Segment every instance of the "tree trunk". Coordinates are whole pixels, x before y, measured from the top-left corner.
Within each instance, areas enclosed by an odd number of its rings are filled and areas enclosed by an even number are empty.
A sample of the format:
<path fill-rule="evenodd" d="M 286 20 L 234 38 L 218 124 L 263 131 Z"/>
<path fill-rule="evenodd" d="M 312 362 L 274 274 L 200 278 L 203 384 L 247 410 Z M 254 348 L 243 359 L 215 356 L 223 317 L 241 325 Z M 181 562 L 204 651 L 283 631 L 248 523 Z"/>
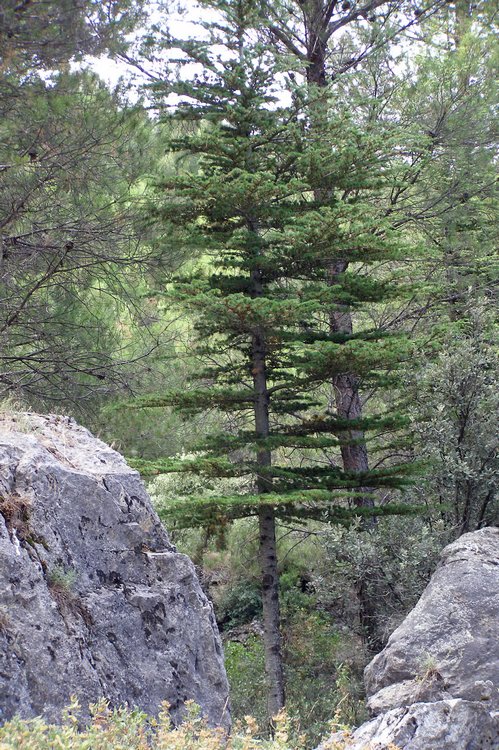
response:
<path fill-rule="evenodd" d="M 322 0 L 310 0 L 310 3 L 302 6 L 306 31 L 308 64 L 306 73 L 308 86 L 327 87 L 326 58 L 327 54 L 328 34 L 327 28 L 328 20 L 324 12 Z M 356 420 L 362 417 L 362 404 L 359 392 L 359 379 L 355 373 L 342 373 L 331 378 L 337 414 L 340 418 Z M 377 632 L 375 615 L 376 607 L 369 589 L 369 572 L 357 588 L 360 621 L 368 649 L 375 652 L 381 650 L 381 643 Z M 368 453 L 363 430 L 345 430 L 345 442 L 341 448 L 343 470 L 358 473 L 367 472 L 369 468 Z M 353 330 L 352 315 L 347 306 L 337 310 L 332 310 L 329 316 L 329 325 L 331 333 L 342 333 L 351 334 Z M 338 275 L 345 272 L 349 266 L 347 259 L 331 262 L 327 271 L 328 281 L 331 286 L 335 283 Z M 374 507 L 374 500 L 371 488 L 363 487 L 355 502 L 359 507 Z M 318 122 L 325 115 L 319 102 L 317 113 L 311 112 L 312 119 L 316 114 Z M 375 526 L 376 520 L 372 518 L 364 523 L 366 533 Z M 315 199 L 321 201 L 324 197 L 321 191 L 316 191 Z"/>
<path fill-rule="evenodd" d="M 264 633 L 265 666 L 268 683 L 267 705 L 269 718 L 271 721 L 285 704 L 284 678 L 281 648 L 280 617 L 275 520 L 274 511 L 270 508 L 262 508 L 259 513 L 259 552 L 261 575 Z"/>
<path fill-rule="evenodd" d="M 341 373 L 333 378 L 332 382 L 337 413 L 341 418 L 355 420 L 362 418 L 362 404 L 359 392 L 359 378 L 353 373 Z M 347 430 L 347 442 L 341 446 L 342 461 L 344 470 L 359 473 L 369 471 L 368 454 L 363 431 L 358 429 Z M 353 330 L 352 316 L 349 310 L 347 308 L 337 311 L 332 311 L 330 315 L 330 331 L 351 334 Z M 356 501 L 359 506 L 374 507 L 373 497 L 368 488 L 362 488 L 364 492 L 363 496 Z M 335 265 L 335 269 L 330 269 L 330 283 L 333 284 L 335 276 L 345 270 L 348 265 L 346 261 Z"/>
<path fill-rule="evenodd" d="M 283 708 L 285 701 L 284 678 L 281 641 L 279 596 L 275 517 L 273 509 L 268 506 L 259 509 L 259 558 L 261 575 L 264 633 L 265 667 L 268 684 L 268 715 L 270 721 Z M 254 412 L 256 434 L 261 438 L 269 437 L 269 400 L 266 370 L 266 343 L 263 331 L 257 328 L 252 337 L 252 361 L 253 381 L 255 397 Z M 264 494 L 271 490 L 272 483 L 265 469 L 271 466 L 271 450 L 262 448 L 257 454 L 257 465 L 264 470 L 257 475 L 257 493 Z M 260 269 L 255 269 L 252 274 L 254 297 L 260 296 L 263 292 L 262 275 Z"/>
<path fill-rule="evenodd" d="M 361 398 L 359 392 L 359 378 L 353 373 L 341 373 L 332 379 L 335 402 L 338 416 L 344 419 L 356 420 L 361 419 L 363 414 Z M 341 446 L 343 470 L 358 473 L 368 472 L 369 468 L 368 453 L 363 430 L 357 429 L 347 430 L 345 435 L 346 441 Z M 353 331 L 352 317 L 349 309 L 334 311 L 330 313 L 330 331 L 351 334 Z M 354 502 L 361 507 L 374 507 L 374 501 L 372 490 L 367 487 L 360 487 L 361 494 Z M 373 517 L 365 521 L 365 526 L 372 529 L 376 524 L 376 519 Z M 347 263 L 343 263 L 344 267 L 347 268 Z M 330 283 L 333 283 L 333 276 Z"/>
<path fill-rule="evenodd" d="M 327 83 L 326 73 L 327 31 L 320 2 L 318 6 L 312 7 L 312 12 L 304 12 L 308 43 L 307 48 L 308 65 L 307 72 L 307 81 L 310 86 L 326 87 Z M 332 380 L 336 409 L 339 417 L 353 420 L 362 418 L 362 405 L 358 388 L 359 380 L 354 373 L 344 373 L 335 376 Z M 350 430 L 345 433 L 346 443 L 340 447 L 344 471 L 365 472 L 369 470 L 367 447 L 365 443 L 363 430 Z M 345 307 L 338 311 L 330 311 L 330 332 L 351 334 L 353 330 L 352 316 L 349 308 Z M 331 286 L 335 283 L 336 277 L 348 269 L 348 260 L 333 261 L 327 270 L 328 282 Z M 358 506 L 374 507 L 372 495 L 366 487 L 364 494 L 355 501 Z M 315 199 L 321 201 L 324 197 L 318 190 Z"/>
<path fill-rule="evenodd" d="M 366 571 L 357 589 L 360 623 L 368 650 L 375 653 L 381 651 L 383 645 L 377 630 L 376 605 L 370 585 L 372 578 L 370 571 Z M 359 378 L 353 373 L 341 373 L 331 378 L 338 417 L 345 419 L 357 420 L 362 417 L 362 404 L 359 392 Z M 368 453 L 363 430 L 357 429 L 346 430 L 344 437 L 346 442 L 341 445 L 342 466 L 345 471 L 360 473 L 369 471 Z M 339 311 L 332 311 L 330 315 L 330 331 L 352 334 L 353 328 L 351 312 L 346 308 Z M 374 507 L 373 491 L 368 487 L 361 487 L 359 496 L 355 500 L 356 505 L 362 507 Z M 363 533 L 370 533 L 376 526 L 376 519 L 372 517 L 363 520 Z M 335 275 L 344 271 L 348 265 L 347 261 L 337 264 L 330 275 L 330 283 L 333 284 Z"/>

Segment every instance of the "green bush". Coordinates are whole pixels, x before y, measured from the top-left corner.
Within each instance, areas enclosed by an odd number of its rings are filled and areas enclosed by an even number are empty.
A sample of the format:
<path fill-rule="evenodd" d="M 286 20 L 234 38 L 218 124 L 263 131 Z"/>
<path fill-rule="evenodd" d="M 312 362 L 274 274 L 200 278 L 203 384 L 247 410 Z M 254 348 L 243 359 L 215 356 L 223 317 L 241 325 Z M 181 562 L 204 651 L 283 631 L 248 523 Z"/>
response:
<path fill-rule="evenodd" d="M 365 719 L 361 673 L 364 662 L 354 651 L 356 646 L 351 636 L 346 638 L 338 633 L 334 623 L 328 615 L 311 609 L 302 608 L 289 612 L 284 611 L 284 655 L 287 690 L 287 710 L 296 718 L 300 728 L 306 736 L 308 744 L 312 747 L 318 745 L 326 727 L 333 718 L 343 724 L 359 724 Z"/>
<path fill-rule="evenodd" d="M 231 708 L 233 718 L 237 720 L 249 715 L 255 718 L 260 731 L 263 731 L 267 723 L 267 708 L 266 701 L 267 689 L 264 666 L 264 649 L 262 639 L 254 635 L 250 635 L 244 642 L 229 640 L 224 643 L 225 665 L 230 686 Z"/>
<path fill-rule="evenodd" d="M 61 725 L 52 725 L 39 718 L 29 720 L 13 719 L 0 728 L 0 750 L 302 750 L 304 746 L 296 736 L 291 740 L 291 724 L 284 713 L 276 717 L 274 739 L 256 738 L 256 722 L 250 717 L 234 728 L 233 733 L 228 739 L 223 729 L 210 729 L 201 717 L 199 708 L 192 703 L 188 704 L 186 720 L 180 727 L 174 728 L 169 721 L 168 706 L 164 704 L 157 721 L 137 710 L 131 711 L 125 708 L 111 710 L 103 700 L 91 707 L 91 722 L 87 728 L 79 730 L 79 705 L 75 699 L 65 712 Z"/>
<path fill-rule="evenodd" d="M 261 617 L 262 609 L 262 600 L 259 586 L 257 582 L 245 580 L 237 583 L 232 587 L 227 587 L 217 607 L 217 619 L 220 626 L 223 629 L 231 628 L 251 622 L 254 618 Z"/>
<path fill-rule="evenodd" d="M 359 656 L 358 644 L 354 643 L 351 636 L 340 636 L 334 629 L 331 619 L 324 613 L 295 608 L 283 611 L 284 636 L 284 656 L 286 676 L 287 710 L 295 719 L 293 737 L 298 738 L 303 734 L 307 747 L 316 747 L 330 722 L 334 719 L 341 724 L 359 724 L 366 718 L 363 700 L 361 669 L 364 663 Z M 224 643 L 227 675 L 230 683 L 232 716 L 237 720 L 250 713 L 255 718 L 260 736 L 265 736 L 267 720 L 266 709 L 266 683 L 264 665 L 264 649 L 262 639 L 256 635 L 246 635 L 244 641 L 228 640 Z"/>
<path fill-rule="evenodd" d="M 351 634 L 340 635 L 335 617 L 323 610 L 315 580 L 318 572 L 324 568 L 324 559 L 329 550 L 319 541 L 323 537 L 305 529 L 297 531 L 279 528 L 279 552 L 282 562 L 280 572 L 280 592 L 283 638 L 283 651 L 287 688 L 287 705 L 310 748 L 318 745 L 325 728 L 335 715 L 341 723 L 357 723 L 364 719 L 361 674 L 365 664 L 364 651 L 359 637 Z M 257 549 L 258 530 L 254 519 L 243 519 L 232 524 L 226 529 L 224 549 L 219 548 L 214 537 L 207 539 L 201 530 L 184 531 L 174 539 L 178 547 L 201 563 L 203 584 L 213 602 L 218 623 L 223 631 L 227 674 L 229 679 L 232 715 L 237 722 L 249 714 L 254 717 L 261 737 L 267 732 L 266 684 L 263 643 L 258 630 L 249 624 L 261 617 L 261 603 Z M 200 479 L 187 474 L 156 479 L 152 484 L 153 496 L 159 506 L 176 492 L 185 495 L 198 492 Z M 218 479 L 204 479 L 204 487 L 210 492 L 218 492 Z"/>
<path fill-rule="evenodd" d="M 385 643 L 389 636 L 419 599 L 437 564 L 441 550 L 449 540 L 448 534 L 443 524 L 437 520 L 431 527 L 421 518 L 392 517 L 380 520 L 375 528 L 367 532 L 357 528 L 332 527 L 327 535 L 322 537 L 325 555 L 322 570 L 318 569 L 314 582 L 322 608 L 335 613 L 335 618 L 353 633 L 359 632 L 358 599 L 357 593 L 362 581 L 374 609 L 375 627 L 381 641 Z"/>

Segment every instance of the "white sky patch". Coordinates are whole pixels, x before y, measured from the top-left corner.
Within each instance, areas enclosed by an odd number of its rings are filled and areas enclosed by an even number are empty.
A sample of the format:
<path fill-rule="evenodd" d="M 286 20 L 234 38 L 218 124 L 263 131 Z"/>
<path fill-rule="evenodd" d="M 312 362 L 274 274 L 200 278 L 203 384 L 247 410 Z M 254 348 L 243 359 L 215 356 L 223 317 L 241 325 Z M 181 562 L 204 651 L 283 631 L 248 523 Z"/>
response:
<path fill-rule="evenodd" d="M 149 7 L 149 21 L 147 27 L 138 30 L 127 38 L 132 44 L 156 26 L 156 36 L 158 28 L 166 30 L 173 38 L 184 39 L 209 39 L 209 33 L 199 24 L 216 20 L 218 15 L 215 11 L 202 7 L 194 0 L 185 0 L 183 12 L 176 11 L 162 12 L 154 1 Z M 75 64 L 73 68 L 90 67 L 112 90 L 121 83 L 129 84 L 133 81 L 126 95 L 129 101 L 134 102 L 138 100 L 140 86 L 152 81 L 146 73 L 157 75 L 157 80 L 163 79 L 157 67 L 137 55 L 136 59 L 146 72 L 142 74 L 137 66 L 122 60 L 118 60 L 105 56 L 85 60 L 84 64 Z M 174 69 L 176 63 L 168 64 L 169 60 L 182 59 L 186 55 L 178 50 L 165 51 L 158 63 L 165 73 Z M 182 79 L 189 80 L 195 75 L 202 75 L 203 65 L 195 63 L 183 65 L 178 72 Z M 285 106 L 291 102 L 291 95 L 276 79 L 275 94 L 280 105 Z M 183 98 L 171 93 L 162 104 L 173 109 L 182 101 Z M 219 55 L 220 61 L 231 55 L 223 45 L 213 45 L 212 50 Z M 135 58 L 133 50 L 129 57 Z"/>
<path fill-rule="evenodd" d="M 140 40 L 141 36 L 154 26 L 167 30 L 173 38 L 186 39 L 199 39 L 206 38 L 206 33 L 199 24 L 202 21 L 210 21 L 216 17 L 214 13 L 200 6 L 193 0 L 186 0 L 184 12 L 175 11 L 167 12 L 161 10 L 156 2 L 151 2 L 149 8 L 149 18 L 148 27 L 140 29 L 128 37 L 128 41 L 133 42 Z M 88 58 L 83 65 L 75 64 L 74 68 L 88 67 L 95 72 L 110 88 L 114 88 L 122 81 L 128 82 L 132 79 L 136 79 L 138 84 L 147 83 L 148 78 L 146 74 L 141 74 L 137 67 L 123 60 L 117 60 L 104 55 L 98 58 Z M 198 71 L 196 66 L 186 66 L 185 75 L 189 76 Z M 137 57 L 137 61 L 147 70 L 148 62 Z M 165 51 L 163 63 L 167 67 L 169 56 Z M 129 56 L 134 57 L 133 50 Z"/>
<path fill-rule="evenodd" d="M 119 81 L 129 73 L 129 67 L 125 63 L 119 62 L 108 57 L 104 56 L 91 61 L 89 66 L 106 84 L 109 88 L 115 88 Z"/>
<path fill-rule="evenodd" d="M 155 64 L 143 59 L 132 49 L 130 55 L 143 69 L 144 73 L 136 66 L 123 60 L 113 59 L 107 56 L 86 59 L 83 64 L 74 64 L 74 69 L 87 67 L 96 72 L 109 88 L 113 89 L 122 82 L 128 87 L 126 98 L 133 103 L 139 99 L 139 88 L 152 80 L 148 74 L 160 81 L 165 79 L 169 70 L 170 74 L 176 65 L 168 60 L 180 59 L 186 55 L 178 50 L 170 52 L 166 50 L 156 59 Z M 136 31 L 128 39 L 133 45 L 152 29 L 157 37 L 161 35 L 160 29 L 170 34 L 173 38 L 186 39 L 209 39 L 207 32 L 199 23 L 217 20 L 217 13 L 199 5 L 195 0 L 183 0 L 183 11 L 171 9 L 167 12 L 160 7 L 162 0 L 152 0 L 148 6 L 149 18 L 147 26 Z M 183 66 L 179 74 L 181 78 L 187 80 L 202 72 L 201 64 L 192 63 Z M 280 105 L 287 106 L 291 100 L 291 93 L 276 80 L 276 94 Z M 174 108 L 182 101 L 181 97 L 170 93 L 163 105 Z M 401 43 L 395 43 L 392 48 L 397 55 L 411 47 L 411 43 L 406 40 Z M 402 73 L 402 68 L 408 64 L 407 55 L 403 66 L 395 59 L 394 69 L 398 73 Z M 221 48 L 220 54 L 221 60 L 229 53 Z M 340 37 L 346 31 L 341 29 Z"/>

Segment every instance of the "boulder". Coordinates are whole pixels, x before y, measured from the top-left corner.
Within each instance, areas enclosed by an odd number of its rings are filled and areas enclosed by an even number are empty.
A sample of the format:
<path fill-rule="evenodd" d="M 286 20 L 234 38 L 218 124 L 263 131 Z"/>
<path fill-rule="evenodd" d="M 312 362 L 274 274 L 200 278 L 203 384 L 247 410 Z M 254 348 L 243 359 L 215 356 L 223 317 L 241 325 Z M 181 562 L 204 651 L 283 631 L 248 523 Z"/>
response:
<path fill-rule="evenodd" d="M 496 750 L 499 746 L 499 718 L 488 712 L 486 706 L 476 702 L 454 699 L 430 703 L 416 703 L 410 706 L 392 709 L 364 724 L 349 737 L 344 733 L 337 733 L 321 746 L 320 750 L 381 750 Z"/>
<path fill-rule="evenodd" d="M 337 732 L 320 746 L 320 750 L 450 750 L 499 750 L 499 528 L 486 528 L 463 536 L 443 550 L 439 564 L 419 602 L 391 636 L 384 650 L 373 659 L 364 671 L 369 710 L 376 716 L 349 735 Z"/>
<path fill-rule="evenodd" d="M 154 511 L 137 471 L 131 470 L 120 455 L 67 417 L 27 414 L 0 418 L 0 723 L 18 714 L 25 719 L 40 714 L 56 722 L 73 694 L 78 697 L 85 714 L 89 704 L 104 696 L 113 707 L 127 704 L 155 715 L 163 701 L 168 701 L 174 722 L 179 721 L 187 699 L 196 701 L 211 724 L 229 727 L 228 690 L 221 644 L 211 604 L 202 591 L 191 560 L 176 551 Z"/>
<path fill-rule="evenodd" d="M 485 528 L 464 535 L 443 550 L 439 564 L 426 589 L 414 608 L 391 636 L 384 650 L 374 658 L 365 670 L 365 681 L 368 698 L 368 708 L 375 715 L 395 707 L 418 702 L 452 698 L 485 702 L 491 710 L 499 710 L 499 528 Z"/>

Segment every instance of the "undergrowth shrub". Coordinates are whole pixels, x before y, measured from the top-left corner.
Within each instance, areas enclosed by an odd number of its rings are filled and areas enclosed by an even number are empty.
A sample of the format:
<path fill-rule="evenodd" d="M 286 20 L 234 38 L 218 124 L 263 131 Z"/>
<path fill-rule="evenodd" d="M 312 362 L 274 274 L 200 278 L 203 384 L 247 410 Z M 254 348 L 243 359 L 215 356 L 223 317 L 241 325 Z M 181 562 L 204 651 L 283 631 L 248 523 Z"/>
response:
<path fill-rule="evenodd" d="M 430 527 L 423 518 L 401 518 L 394 517 L 380 520 L 375 528 L 365 532 L 354 526 L 348 529 L 334 525 L 322 539 L 325 555 L 322 561 L 322 569 L 318 568 L 313 582 L 322 608 L 334 614 L 336 621 L 352 633 L 360 633 L 357 592 L 362 582 L 373 605 L 375 628 L 382 643 L 386 643 L 388 637 L 415 605 L 429 581 L 435 569 L 442 549 L 450 540 L 446 528 L 438 520 Z"/>
<path fill-rule="evenodd" d="M 228 639 L 224 644 L 225 665 L 230 687 L 231 709 L 233 717 L 237 718 L 251 715 L 255 720 L 259 730 L 266 726 L 267 718 L 267 689 L 264 665 L 264 648 L 262 639 L 255 635 L 251 635 L 243 642 Z"/>
<path fill-rule="evenodd" d="M 320 612 L 312 611 L 303 608 L 286 615 L 284 655 L 287 680 L 287 709 L 297 720 L 311 747 L 316 746 L 333 716 L 341 724 L 360 724 L 365 718 L 361 672 L 357 667 L 364 664 L 363 658 L 358 664 L 352 652 L 354 645 L 337 631 L 330 617 Z"/>
<path fill-rule="evenodd" d="M 218 604 L 217 611 L 217 620 L 221 629 L 226 629 L 236 627 L 252 621 L 257 617 L 261 617 L 262 613 L 262 601 L 259 584 L 254 581 L 239 581 L 231 588 L 227 587 Z"/>
<path fill-rule="evenodd" d="M 170 720 L 167 703 L 163 705 L 157 720 L 140 711 L 123 708 L 111 710 L 104 700 L 90 707 L 91 721 L 85 729 L 80 729 L 79 704 L 74 698 L 64 713 L 60 725 L 49 724 L 40 717 L 28 720 L 13 719 L 0 728 L 0 750 L 303 750 L 304 746 L 301 738 L 291 731 L 291 723 L 284 712 L 275 717 L 275 732 L 272 740 L 256 737 L 257 725 L 252 717 L 245 717 L 244 721 L 236 724 L 230 738 L 222 728 L 209 728 L 201 715 L 199 707 L 188 701 L 185 721 L 177 728 L 173 727 Z"/>
<path fill-rule="evenodd" d="M 284 657 L 286 676 L 287 710 L 294 717 L 291 738 L 303 736 L 307 747 L 313 748 L 317 746 L 332 718 L 341 725 L 361 724 L 366 717 L 360 668 L 356 669 L 351 651 L 354 647 L 343 636 L 335 632 L 329 618 L 323 614 L 302 609 L 293 613 L 285 612 L 284 617 L 285 622 Z M 264 736 L 266 729 L 266 700 L 267 690 L 264 665 L 264 650 L 262 638 L 254 634 L 245 636 L 243 640 L 225 640 L 224 645 L 226 670 L 231 690 L 231 703 L 232 715 L 237 719 L 251 713 L 255 720 L 259 736 Z"/>
<path fill-rule="evenodd" d="M 360 638 L 350 633 L 340 633 L 335 613 L 324 610 L 315 582 L 318 573 L 324 569 L 325 547 L 320 542 L 324 530 L 316 535 L 314 527 L 294 529 L 278 525 L 278 540 L 280 564 L 279 581 L 283 639 L 283 654 L 286 679 L 287 709 L 296 720 L 294 732 L 305 735 L 307 747 L 316 747 L 333 715 L 342 723 L 357 724 L 364 720 L 362 672 L 366 659 Z M 199 529 L 182 530 L 173 533 L 176 546 L 196 561 L 204 589 L 212 601 L 224 642 L 225 664 L 229 681 L 232 716 L 237 721 L 248 715 L 254 716 L 259 736 L 264 737 L 267 729 L 266 682 L 262 636 L 260 576 L 258 558 L 258 528 L 254 519 L 240 519 L 216 534 Z M 217 495 L 227 491 L 230 483 L 233 492 L 242 492 L 241 478 L 219 479 L 175 474 L 157 478 L 148 486 L 158 511 L 176 497 L 202 493 Z"/>

